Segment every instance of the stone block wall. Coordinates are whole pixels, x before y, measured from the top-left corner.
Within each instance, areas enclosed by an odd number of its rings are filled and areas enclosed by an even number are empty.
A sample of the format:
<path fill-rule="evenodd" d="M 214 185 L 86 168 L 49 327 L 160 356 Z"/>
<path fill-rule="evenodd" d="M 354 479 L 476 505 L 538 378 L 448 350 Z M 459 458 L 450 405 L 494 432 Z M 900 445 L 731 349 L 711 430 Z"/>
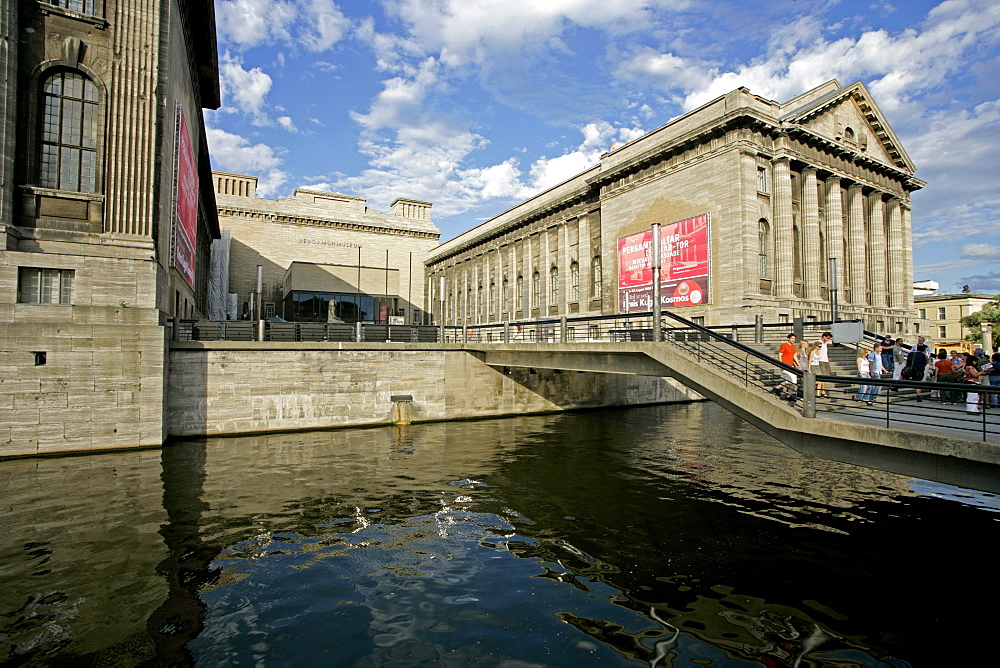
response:
<path fill-rule="evenodd" d="M 239 343 L 175 343 L 170 350 L 167 430 L 171 436 L 217 435 L 386 424 L 391 423 L 394 395 L 411 395 L 410 414 L 413 422 L 487 417 L 601 407 L 689 401 L 701 398 L 673 380 L 626 375 L 511 369 L 508 374 L 488 366 L 464 351 L 434 349 L 417 344 L 401 345 L 392 349 L 342 349 L 336 344 L 256 344 L 255 348 Z"/>

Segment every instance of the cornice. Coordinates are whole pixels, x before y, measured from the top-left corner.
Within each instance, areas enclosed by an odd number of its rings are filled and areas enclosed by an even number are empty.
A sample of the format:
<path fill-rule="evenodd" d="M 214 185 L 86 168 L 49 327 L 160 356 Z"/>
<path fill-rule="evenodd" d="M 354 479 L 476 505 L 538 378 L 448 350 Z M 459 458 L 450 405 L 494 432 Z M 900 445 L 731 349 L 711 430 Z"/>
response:
<path fill-rule="evenodd" d="M 217 215 L 250 220 L 264 220 L 270 222 L 297 225 L 305 227 L 328 228 L 401 236 L 431 239 L 438 239 L 440 234 L 436 233 L 354 222 L 281 214 L 260 210 L 223 206 L 219 206 Z"/>

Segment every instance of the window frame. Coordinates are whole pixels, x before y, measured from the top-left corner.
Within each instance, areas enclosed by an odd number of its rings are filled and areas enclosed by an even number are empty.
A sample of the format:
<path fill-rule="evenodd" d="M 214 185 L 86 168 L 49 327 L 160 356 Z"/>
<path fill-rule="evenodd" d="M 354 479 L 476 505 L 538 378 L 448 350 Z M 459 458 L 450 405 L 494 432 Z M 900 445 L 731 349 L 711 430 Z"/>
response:
<path fill-rule="evenodd" d="M 74 306 L 75 286 L 75 269 L 59 269 L 48 267 L 36 267 L 20 266 L 18 270 L 17 303 L 44 306 Z M 42 299 L 47 289 L 49 297 L 47 301 Z M 50 296 L 54 293 L 57 297 L 57 301 L 52 301 Z M 57 284 L 53 290 L 53 278 Z M 27 294 L 30 289 L 31 295 Z"/>
<path fill-rule="evenodd" d="M 44 71 L 39 78 L 38 109 L 35 118 L 36 128 L 34 134 L 37 143 L 35 181 L 40 187 L 57 191 L 96 195 L 101 192 L 102 151 L 104 134 L 103 111 L 103 92 L 100 83 L 82 69 L 57 66 Z M 81 89 L 79 96 L 67 90 L 73 82 L 79 80 Z M 58 78 L 58 91 L 52 92 L 49 87 Z M 75 174 L 66 171 L 76 161 Z"/>

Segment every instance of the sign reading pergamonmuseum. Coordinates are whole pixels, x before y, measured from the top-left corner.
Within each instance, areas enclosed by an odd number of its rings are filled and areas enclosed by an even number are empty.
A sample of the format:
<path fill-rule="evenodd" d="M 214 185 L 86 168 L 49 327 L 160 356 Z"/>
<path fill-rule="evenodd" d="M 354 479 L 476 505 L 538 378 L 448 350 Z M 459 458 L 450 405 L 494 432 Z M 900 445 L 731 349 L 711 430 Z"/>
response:
<path fill-rule="evenodd" d="M 661 289 L 661 307 L 691 306 L 710 303 L 710 214 L 706 213 L 660 227 Z M 652 229 L 618 238 L 618 290 L 619 312 L 649 311 L 652 307 L 653 275 L 651 257 Z"/>
<path fill-rule="evenodd" d="M 197 168 L 182 106 L 177 105 L 175 173 L 176 183 L 173 228 L 173 248 L 172 263 L 193 289 L 195 280 L 195 259 L 197 224 L 199 188 Z"/>

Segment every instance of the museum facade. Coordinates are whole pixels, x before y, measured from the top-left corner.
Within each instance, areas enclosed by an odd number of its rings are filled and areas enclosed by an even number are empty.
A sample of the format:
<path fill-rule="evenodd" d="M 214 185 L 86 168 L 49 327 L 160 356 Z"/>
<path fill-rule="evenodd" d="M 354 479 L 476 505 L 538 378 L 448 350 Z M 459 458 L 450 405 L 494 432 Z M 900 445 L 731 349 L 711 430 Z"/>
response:
<path fill-rule="evenodd" d="M 258 311 L 250 308 L 257 285 L 257 266 L 261 275 L 260 315 L 265 319 L 277 317 L 298 322 L 358 321 L 387 324 L 428 324 L 430 316 L 424 309 L 424 263 L 429 253 L 438 243 L 440 233 L 431 220 L 431 202 L 397 197 L 387 214 L 371 210 L 365 198 L 305 188 L 296 188 L 290 198 L 270 199 L 256 197 L 256 176 L 217 171 L 213 173 L 222 238 L 214 245 L 227 247 L 217 262 L 225 265 L 218 280 L 230 297 L 225 308 L 213 309 L 212 318 L 217 320 L 249 318 Z"/>
<path fill-rule="evenodd" d="M 838 319 L 860 318 L 870 330 L 914 333 L 910 194 L 926 184 L 914 177 L 915 167 L 864 85 L 859 82 L 844 87 L 833 80 L 785 103 L 770 101 L 740 87 L 603 156 L 599 164 L 436 247 L 427 260 L 426 306 L 440 323 L 461 325 L 565 316 L 606 315 L 651 309 L 652 273 L 649 252 L 652 225 L 660 225 L 662 305 L 707 325 L 752 323 L 758 314 L 766 321 L 830 321 L 835 301 Z"/>

